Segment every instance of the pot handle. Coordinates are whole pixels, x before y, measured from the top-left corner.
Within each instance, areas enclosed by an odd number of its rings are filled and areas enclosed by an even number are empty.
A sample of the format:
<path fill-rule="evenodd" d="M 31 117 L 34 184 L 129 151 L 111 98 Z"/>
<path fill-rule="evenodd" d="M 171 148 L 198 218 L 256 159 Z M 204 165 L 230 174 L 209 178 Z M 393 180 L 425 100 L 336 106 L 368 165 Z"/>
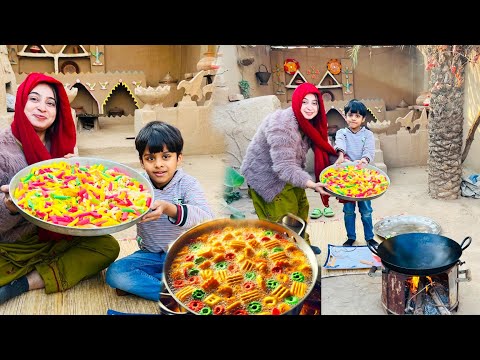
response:
<path fill-rule="evenodd" d="M 281 217 L 281 222 L 286 225 L 288 226 L 288 224 L 283 221 L 285 220 L 283 220 L 285 217 L 293 219 L 299 222 L 302 226 L 300 230 L 298 232 L 294 229 L 289 227 L 289 229 L 290 229 L 296 232 L 300 235 L 304 230 L 306 226 L 306 224 L 304 220 L 296 215 L 295 215 L 291 213 L 288 213 Z"/>
<path fill-rule="evenodd" d="M 159 300 L 158 303 L 159 307 L 166 313 L 170 315 L 180 315 L 185 313 L 183 313 L 173 311 L 168 308 Z M 161 292 L 160 295 L 164 295 L 173 298 L 169 293 L 165 293 Z"/>
<path fill-rule="evenodd" d="M 257 72 L 261 72 L 261 68 L 260 70 L 261 66 L 263 66 L 265 67 L 265 72 L 268 72 L 268 70 L 266 66 L 267 65 L 261 64 L 259 67 L 259 71 Z"/>
<path fill-rule="evenodd" d="M 469 235 L 468 237 L 465 238 L 462 242 L 460 246 L 461 246 L 462 251 L 466 249 L 471 243 L 472 239 Z M 465 242 L 466 242 L 468 241 L 467 245 L 464 248 L 463 246 Z"/>
<path fill-rule="evenodd" d="M 378 254 L 378 253 L 375 247 L 368 242 L 367 241 L 367 245 L 371 252 L 372 252 L 376 255 L 380 257 Z"/>
<path fill-rule="evenodd" d="M 376 272 L 378 269 L 378 267 L 376 266 L 372 266 L 369 271 L 368 274 L 369 277 L 373 277 L 382 276 L 382 274 L 380 273 L 377 274 Z"/>

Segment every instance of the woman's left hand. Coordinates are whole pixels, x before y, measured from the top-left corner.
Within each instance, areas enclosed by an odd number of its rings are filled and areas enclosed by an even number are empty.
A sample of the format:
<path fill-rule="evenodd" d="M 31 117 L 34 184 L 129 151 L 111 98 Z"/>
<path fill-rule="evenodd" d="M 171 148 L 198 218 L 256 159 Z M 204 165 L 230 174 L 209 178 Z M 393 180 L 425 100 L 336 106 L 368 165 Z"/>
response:
<path fill-rule="evenodd" d="M 64 158 L 68 158 L 66 159 L 71 158 L 76 156 L 76 155 L 72 153 L 69 153 L 65 155 Z"/>

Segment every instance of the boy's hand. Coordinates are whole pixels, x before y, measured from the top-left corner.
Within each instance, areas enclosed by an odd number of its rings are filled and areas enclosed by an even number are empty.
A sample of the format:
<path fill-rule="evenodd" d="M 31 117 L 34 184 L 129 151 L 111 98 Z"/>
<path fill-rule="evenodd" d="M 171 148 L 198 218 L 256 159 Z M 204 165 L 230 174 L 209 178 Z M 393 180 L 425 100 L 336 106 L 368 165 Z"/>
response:
<path fill-rule="evenodd" d="M 172 218 L 177 218 L 177 207 L 175 204 L 162 200 L 157 200 L 152 203 L 150 207 L 150 211 L 144 216 L 140 222 L 144 223 L 150 221 L 157 220 L 164 214 Z"/>
<path fill-rule="evenodd" d="M 334 165 L 338 165 L 346 161 L 345 160 L 344 154 L 343 152 L 339 152 L 339 155 L 336 161 L 335 161 Z"/>
<path fill-rule="evenodd" d="M 150 207 L 150 211 L 144 216 L 140 222 L 143 223 L 159 219 L 160 217 L 164 212 L 164 205 L 166 202 L 162 200 L 155 200 Z"/>
<path fill-rule="evenodd" d="M 364 158 L 361 159 L 357 161 L 356 160 L 357 166 L 359 169 L 363 168 L 368 165 L 368 161 Z"/>

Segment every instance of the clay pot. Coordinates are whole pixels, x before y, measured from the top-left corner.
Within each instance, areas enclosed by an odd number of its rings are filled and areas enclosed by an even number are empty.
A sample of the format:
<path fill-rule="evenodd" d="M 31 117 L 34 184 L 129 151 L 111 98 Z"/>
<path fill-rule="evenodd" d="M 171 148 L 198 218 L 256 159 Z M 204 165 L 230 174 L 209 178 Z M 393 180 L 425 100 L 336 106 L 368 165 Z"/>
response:
<path fill-rule="evenodd" d="M 164 86 L 160 85 L 156 88 L 150 87 L 145 88 L 139 86 L 134 89 L 135 95 L 145 104 L 142 110 L 154 110 L 158 107 L 163 107 L 162 103 L 167 95 L 169 94 L 171 89 L 170 85 L 166 85 Z"/>
<path fill-rule="evenodd" d="M 42 50 L 39 46 L 35 45 L 33 45 L 29 47 L 29 50 L 33 53 L 40 53 Z"/>
<path fill-rule="evenodd" d="M 212 66 L 214 63 L 216 59 L 214 56 L 215 53 L 212 51 L 208 51 L 204 53 L 204 57 L 200 59 L 198 63 L 197 64 L 197 70 L 199 71 L 203 70 L 206 71 L 213 70 Z"/>
<path fill-rule="evenodd" d="M 424 105 L 424 101 L 428 98 L 431 97 L 431 93 L 427 91 L 423 92 L 418 96 L 416 100 L 416 104 L 422 106 Z"/>
<path fill-rule="evenodd" d="M 262 63 L 259 67 L 259 71 L 255 73 L 255 74 L 257 78 L 260 82 L 260 85 L 268 85 L 268 81 L 271 75 L 270 71 L 269 73 L 267 67 L 263 64 Z M 265 71 L 261 71 L 261 69 L 262 65 L 265 69 Z"/>
<path fill-rule="evenodd" d="M 171 76 L 170 72 L 167 72 L 167 73 L 164 77 L 160 82 L 162 84 L 168 84 L 176 82 L 172 76 Z"/>
<path fill-rule="evenodd" d="M 255 60 L 254 57 L 246 57 L 237 60 L 238 64 L 242 66 L 247 66 L 251 65 L 254 61 Z"/>

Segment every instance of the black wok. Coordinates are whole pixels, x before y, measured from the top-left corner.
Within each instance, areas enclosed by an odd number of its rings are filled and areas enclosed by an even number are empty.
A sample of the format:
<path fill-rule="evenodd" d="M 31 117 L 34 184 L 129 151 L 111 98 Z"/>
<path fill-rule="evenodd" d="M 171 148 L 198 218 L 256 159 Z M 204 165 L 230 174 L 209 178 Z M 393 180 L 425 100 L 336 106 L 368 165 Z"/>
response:
<path fill-rule="evenodd" d="M 405 233 L 386 239 L 376 248 L 372 244 L 367 244 L 370 250 L 375 254 L 380 257 L 384 266 L 390 269 L 401 273 L 415 275 L 431 275 L 440 273 L 450 268 L 458 261 L 461 256 L 463 251 L 470 245 L 472 238 L 467 236 L 460 245 L 455 241 L 444 236 L 428 233 Z"/>

